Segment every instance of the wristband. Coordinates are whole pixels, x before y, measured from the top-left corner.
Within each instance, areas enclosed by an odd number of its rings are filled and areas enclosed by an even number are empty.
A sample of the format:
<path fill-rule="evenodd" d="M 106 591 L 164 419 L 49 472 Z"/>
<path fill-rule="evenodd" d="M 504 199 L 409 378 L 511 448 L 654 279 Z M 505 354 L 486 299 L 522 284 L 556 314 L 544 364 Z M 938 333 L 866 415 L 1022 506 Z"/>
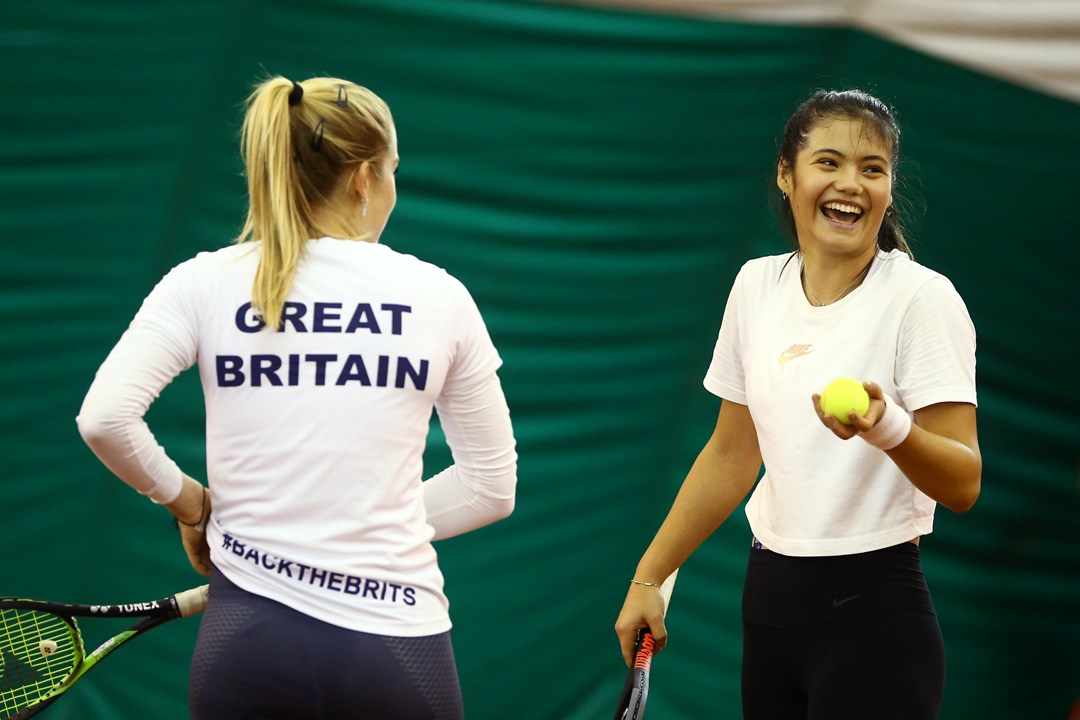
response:
<path fill-rule="evenodd" d="M 911 417 L 886 394 L 884 394 L 885 411 L 872 428 L 859 434 L 861 438 L 873 446 L 882 450 L 890 450 L 902 443 L 910 433 L 912 424 Z"/>

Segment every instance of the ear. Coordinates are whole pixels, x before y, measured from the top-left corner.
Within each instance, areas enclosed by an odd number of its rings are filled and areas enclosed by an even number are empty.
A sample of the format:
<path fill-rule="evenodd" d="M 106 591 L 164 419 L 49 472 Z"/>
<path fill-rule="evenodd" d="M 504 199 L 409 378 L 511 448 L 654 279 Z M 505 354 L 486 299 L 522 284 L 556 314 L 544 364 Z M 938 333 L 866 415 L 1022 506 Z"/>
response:
<path fill-rule="evenodd" d="M 368 161 L 363 161 L 353 173 L 350 179 L 348 190 L 362 200 L 368 196 L 373 178 L 373 169 Z"/>
<path fill-rule="evenodd" d="M 790 197 L 792 193 L 790 166 L 785 163 L 781 160 L 777 166 L 776 182 L 779 189 L 786 195 Z"/>

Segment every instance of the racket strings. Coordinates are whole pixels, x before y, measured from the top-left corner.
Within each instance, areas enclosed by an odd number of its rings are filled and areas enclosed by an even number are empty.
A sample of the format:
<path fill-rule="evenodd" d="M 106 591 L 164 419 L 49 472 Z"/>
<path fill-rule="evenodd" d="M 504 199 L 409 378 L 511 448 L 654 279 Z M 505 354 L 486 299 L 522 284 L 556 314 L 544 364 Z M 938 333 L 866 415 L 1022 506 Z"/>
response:
<path fill-rule="evenodd" d="M 4 717 L 37 701 L 69 677 L 82 657 L 83 651 L 77 629 L 73 619 L 70 624 L 62 617 L 43 611 L 23 609 L 2 609 L 0 615 L 0 706 Z"/>

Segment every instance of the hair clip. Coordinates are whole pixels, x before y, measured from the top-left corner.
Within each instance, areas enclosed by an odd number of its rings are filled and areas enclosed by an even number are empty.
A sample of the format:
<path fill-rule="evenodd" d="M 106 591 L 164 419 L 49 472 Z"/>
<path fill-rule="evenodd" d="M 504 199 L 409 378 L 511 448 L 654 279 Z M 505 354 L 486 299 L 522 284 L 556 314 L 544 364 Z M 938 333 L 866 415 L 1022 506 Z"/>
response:
<path fill-rule="evenodd" d="M 310 143 L 312 150 L 317 151 L 321 150 L 324 135 L 325 125 L 324 119 L 320 118 L 313 131 Z"/>
<path fill-rule="evenodd" d="M 341 108 L 347 108 L 349 105 L 345 84 L 338 84 L 338 92 L 336 101 L 336 105 Z"/>

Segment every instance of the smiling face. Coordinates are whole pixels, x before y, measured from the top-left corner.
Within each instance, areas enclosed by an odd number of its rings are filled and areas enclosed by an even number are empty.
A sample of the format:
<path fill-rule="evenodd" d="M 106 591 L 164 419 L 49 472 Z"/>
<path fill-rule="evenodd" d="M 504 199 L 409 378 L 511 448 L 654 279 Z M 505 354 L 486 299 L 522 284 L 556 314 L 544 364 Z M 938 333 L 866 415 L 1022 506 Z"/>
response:
<path fill-rule="evenodd" d="M 811 129 L 791 165 L 782 162 L 778 167 L 777 185 L 788 196 L 800 248 L 803 253 L 856 257 L 871 254 L 876 250 L 878 236 L 886 211 L 892 203 L 892 149 L 874 125 L 858 119 L 828 118 Z"/>

